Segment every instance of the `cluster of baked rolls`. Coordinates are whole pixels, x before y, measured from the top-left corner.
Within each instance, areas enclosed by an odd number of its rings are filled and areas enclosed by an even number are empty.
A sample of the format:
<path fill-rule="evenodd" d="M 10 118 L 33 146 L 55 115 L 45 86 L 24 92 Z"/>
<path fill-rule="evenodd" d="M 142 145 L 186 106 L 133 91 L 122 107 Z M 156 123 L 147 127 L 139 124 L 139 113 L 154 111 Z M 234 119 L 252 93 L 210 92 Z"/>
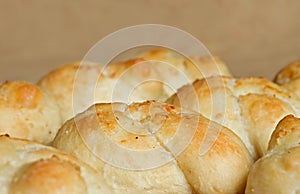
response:
<path fill-rule="evenodd" d="M 22 194 L 51 193 L 55 194 L 74 193 L 253 193 L 300 193 L 300 118 L 300 67 L 299 63 L 290 64 L 278 74 L 273 82 L 263 78 L 234 78 L 224 63 L 216 57 L 202 56 L 184 56 L 174 51 L 160 48 L 138 54 L 134 59 L 105 65 L 87 61 L 68 64 L 54 70 L 40 79 L 36 84 L 23 81 L 8 81 L 0 85 L 0 193 L 18 193 Z"/>

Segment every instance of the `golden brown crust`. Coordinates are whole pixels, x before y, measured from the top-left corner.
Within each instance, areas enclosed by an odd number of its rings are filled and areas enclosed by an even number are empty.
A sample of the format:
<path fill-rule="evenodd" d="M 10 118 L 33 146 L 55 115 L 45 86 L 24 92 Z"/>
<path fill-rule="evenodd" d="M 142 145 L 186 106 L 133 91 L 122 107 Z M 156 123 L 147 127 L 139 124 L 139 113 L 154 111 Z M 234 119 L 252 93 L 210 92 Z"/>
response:
<path fill-rule="evenodd" d="M 275 126 L 276 126 L 280 119 L 289 114 L 295 113 L 290 104 L 287 103 L 279 99 L 272 96 L 261 94 L 248 94 L 248 95 L 240 97 L 240 106 L 242 110 L 241 112 L 243 118 L 243 122 L 246 127 L 247 132 L 252 144 L 255 146 L 256 150 L 259 154 L 261 156 L 266 153 L 268 145 L 270 138 Z"/>
<path fill-rule="evenodd" d="M 38 194 L 43 193 L 47 194 L 60 193 L 66 193 L 83 194 L 87 193 L 87 186 L 84 180 L 80 174 L 80 167 L 77 166 L 65 161 L 60 161 L 56 156 L 48 159 L 42 159 L 31 163 L 27 165 L 20 169 L 18 173 L 14 176 L 10 185 L 10 193 L 13 194 L 21 192 L 25 194 Z"/>
<path fill-rule="evenodd" d="M 54 137 L 57 131 L 61 125 L 61 118 L 59 113 L 59 109 L 55 101 L 45 92 L 35 85 L 27 82 L 19 81 L 12 82 L 6 82 L 0 85 L 0 134 L 9 134 L 10 136 L 28 139 L 43 143 L 49 143 Z"/>
<path fill-rule="evenodd" d="M 183 72 L 186 77 L 192 82 L 197 79 L 203 78 L 204 77 L 208 77 L 220 75 L 227 76 L 232 76 L 226 64 L 217 57 L 203 56 L 187 56 L 188 58 L 172 50 L 166 49 L 160 48 L 162 49 L 156 49 L 145 52 L 143 52 L 138 55 L 138 58 L 141 58 L 145 60 L 150 60 L 157 61 L 169 64 L 171 64 Z M 182 83 L 179 87 L 185 84 L 187 83 Z"/>
<path fill-rule="evenodd" d="M 270 140 L 268 149 L 269 151 L 276 150 L 281 150 L 283 151 L 291 148 L 300 146 L 300 119 L 292 115 L 288 115 L 282 119 L 277 125 L 275 130 L 272 135 L 271 140 Z"/>
<path fill-rule="evenodd" d="M 24 140 L 12 138 L 5 136 L 0 136 L 0 185 L 1 183 L 0 191 L 2 194 L 11 193 L 25 193 L 23 194 L 48 193 L 58 194 L 65 193 L 86 193 L 90 194 L 95 193 L 113 193 L 106 183 L 102 175 L 97 174 L 92 168 L 72 156 L 66 154 L 51 147 Z"/>
<path fill-rule="evenodd" d="M 298 61 L 293 63 L 292 63 L 283 68 L 275 77 L 274 80 L 274 82 L 279 84 L 283 87 L 294 93 L 300 98 L 300 62 Z"/>
<path fill-rule="evenodd" d="M 245 187 L 245 183 L 248 172 L 252 164 L 252 159 L 246 148 L 240 139 L 232 132 L 226 128 L 206 119 L 199 115 L 184 115 L 177 121 L 173 119 L 165 124 L 165 125 L 157 134 L 158 140 L 170 150 L 176 157 L 179 166 L 184 173 L 188 181 L 192 186 L 194 191 L 198 193 L 243 193 Z M 196 124 L 197 128 L 191 140 L 182 152 L 178 153 L 177 143 L 183 142 L 187 139 L 182 135 L 176 137 L 176 133 L 178 133 L 178 128 L 179 122 L 183 122 L 187 125 L 184 120 L 188 120 L 188 123 L 192 126 Z M 208 150 L 208 152 L 202 154 L 201 151 L 205 146 L 211 146 Z M 210 145 L 209 141 L 204 138 L 213 138 L 211 141 L 215 141 Z M 193 133 L 188 129 L 181 129 L 189 133 Z M 170 144 L 170 139 L 174 140 L 175 145 Z M 216 133 L 215 139 L 211 133 Z M 177 128 L 175 123 L 177 123 Z"/>
<path fill-rule="evenodd" d="M 181 106 L 201 113 L 205 116 L 233 130 L 244 142 L 254 157 L 261 156 L 266 153 L 269 140 L 274 129 L 278 122 L 285 116 L 289 114 L 293 114 L 300 115 L 300 106 L 298 98 L 294 94 L 283 88 L 263 78 L 244 78 L 238 79 L 222 76 L 224 77 L 213 77 L 206 79 L 197 80 L 191 85 L 187 85 L 178 90 L 178 92 L 166 101 L 169 103 Z M 217 104 L 224 104 L 223 110 L 213 112 L 213 107 Z"/>
<path fill-rule="evenodd" d="M 59 68 L 54 70 L 42 78 L 38 83 L 40 87 L 51 95 L 56 101 L 59 107 L 62 117 L 63 121 L 69 119 L 73 114 L 73 95 L 75 83 L 77 76 L 76 76 L 79 72 L 82 76 L 86 77 L 86 85 L 77 84 L 78 90 L 81 92 L 82 98 L 85 98 L 84 93 L 95 85 L 89 86 L 87 85 L 89 82 L 89 78 L 96 74 L 101 73 L 101 68 L 98 64 L 90 63 L 86 63 L 80 66 L 81 62 L 71 64 L 67 64 Z M 86 105 L 84 104 L 82 109 L 84 110 Z M 81 79 L 78 79 L 77 82 L 81 82 Z"/>
<path fill-rule="evenodd" d="M 300 126 L 300 119 L 295 117 L 291 115 L 288 115 L 279 122 L 275 130 L 269 143 L 269 149 L 267 154 L 255 163 L 250 171 L 248 178 L 246 190 L 246 194 L 249 193 L 298 193 L 300 190 L 299 184 L 300 178 L 300 146 L 299 142 Z"/>
<path fill-rule="evenodd" d="M 106 66 L 87 62 L 68 64 L 58 68 L 42 78 L 38 83 L 39 86 L 54 96 L 60 106 L 61 112 L 64 121 L 83 111 L 96 102 L 141 102 L 147 100 L 160 100 L 164 101 L 180 87 L 195 80 L 195 79 L 217 75 L 230 75 L 226 65 L 217 58 L 203 57 L 191 57 L 191 60 L 186 58 L 179 54 L 173 51 L 165 49 L 159 49 L 143 53 L 131 60 L 113 63 Z M 77 101 L 74 96 L 78 95 L 81 98 Z"/>
<path fill-rule="evenodd" d="M 299 79 L 300 77 L 300 61 L 298 61 L 289 64 L 280 71 L 277 74 L 274 79 L 274 82 L 280 84 L 284 84 L 296 79 Z"/>
<path fill-rule="evenodd" d="M 10 106 L 18 108 L 25 108 L 32 109 L 36 108 L 43 97 L 43 95 L 39 88 L 31 84 L 24 82 L 19 81 L 21 82 L 7 82 L 1 85 L 0 91 L 2 95 L 1 96 L 1 105 L 9 104 Z"/>
<path fill-rule="evenodd" d="M 190 193 L 190 188 L 183 174 L 172 159 L 169 153 L 161 149 L 159 150 L 159 154 L 154 158 L 150 151 L 159 148 L 159 145 L 153 136 L 145 135 L 147 129 L 138 127 L 136 122 L 132 123 L 126 121 L 130 120 L 130 112 L 133 111 L 129 106 L 127 114 L 122 113 L 128 105 L 116 103 L 111 106 L 111 104 L 98 104 L 95 106 L 97 113 L 93 106 L 83 113 L 78 115 L 73 119 L 66 122 L 57 135 L 53 143 L 54 146 L 81 158 L 96 169 L 99 173 L 104 175 L 109 183 L 116 193 L 145 193 L 149 192 L 160 193 Z M 142 112 L 147 110 L 141 107 L 140 112 L 136 112 L 136 119 L 144 119 L 139 117 L 144 114 Z M 159 167 L 160 163 L 160 158 L 169 160 L 169 163 Z M 135 155 L 135 151 L 141 151 L 149 154 Z M 118 117 L 119 121 L 115 119 Z"/>
<path fill-rule="evenodd" d="M 145 179 L 151 192 L 171 192 L 190 193 L 189 184 L 195 193 L 210 193 L 214 192 L 227 193 L 242 193 L 244 188 L 248 171 L 253 161 L 248 151 L 240 139 L 228 129 L 206 119 L 200 115 L 192 112 L 182 110 L 174 106 L 154 101 L 126 105 L 121 103 L 105 104 L 97 104 L 73 119 L 66 122 L 55 138 L 53 145 L 83 159 L 101 173 L 116 177 L 111 183 L 116 192 L 146 192 Z M 132 151 L 145 152 L 149 154 L 147 161 L 135 154 L 131 155 Z M 213 137 L 217 138 L 215 143 L 208 141 L 209 137 L 203 138 L 214 131 Z M 201 154 L 200 149 L 210 145 L 209 151 Z M 161 150 L 155 158 L 151 158 L 152 151 L 156 153 Z M 108 159 L 105 153 L 115 153 Z M 129 170 L 138 166 L 140 171 Z M 113 166 L 122 164 L 119 169 Z M 155 165 L 151 168 L 148 164 Z M 115 162 L 120 159 L 120 163 Z M 117 150 L 121 147 L 121 151 Z M 152 170 L 144 170 L 150 168 Z"/>

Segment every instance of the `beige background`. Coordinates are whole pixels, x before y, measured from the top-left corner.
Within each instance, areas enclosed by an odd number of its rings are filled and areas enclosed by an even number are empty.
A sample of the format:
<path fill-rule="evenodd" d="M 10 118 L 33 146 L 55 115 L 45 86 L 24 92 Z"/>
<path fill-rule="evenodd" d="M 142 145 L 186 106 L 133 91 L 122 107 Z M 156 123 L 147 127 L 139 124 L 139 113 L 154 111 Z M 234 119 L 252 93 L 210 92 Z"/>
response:
<path fill-rule="evenodd" d="M 83 58 L 90 47 L 103 37 L 120 28 L 138 24 L 151 23 L 157 23 L 175 26 L 192 34 L 205 44 L 212 53 L 219 56 L 225 61 L 236 76 L 265 76 L 271 79 L 280 68 L 292 61 L 300 59 L 300 1 L 268 0 L 264 1 L 256 0 L 227 1 L 217 0 L 206 1 L 202 0 L 197 1 L 171 0 L 140 0 L 84 1 L 68 0 L 62 1 L 0 0 L 0 33 L 1 37 L 0 52 L 0 81 L 20 79 L 35 81 L 48 71 L 68 62 L 77 61 Z"/>

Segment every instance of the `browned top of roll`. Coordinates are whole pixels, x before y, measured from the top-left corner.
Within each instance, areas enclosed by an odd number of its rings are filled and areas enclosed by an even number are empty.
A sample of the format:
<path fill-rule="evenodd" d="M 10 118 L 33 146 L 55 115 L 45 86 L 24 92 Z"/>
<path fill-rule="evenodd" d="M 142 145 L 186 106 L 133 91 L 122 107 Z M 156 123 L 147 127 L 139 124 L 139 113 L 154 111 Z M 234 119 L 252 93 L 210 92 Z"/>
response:
<path fill-rule="evenodd" d="M 134 102 L 139 102 L 147 100 L 166 100 L 171 94 L 175 93 L 178 88 L 199 78 L 207 77 L 215 75 L 231 75 L 224 63 L 217 58 L 205 57 L 191 57 L 191 60 L 173 51 L 165 49 L 159 49 L 143 53 L 131 60 L 113 63 L 106 66 L 88 62 L 81 62 L 65 65 L 51 72 L 43 77 L 38 83 L 39 86 L 54 96 L 61 109 L 61 113 L 64 121 L 83 111 L 96 102 L 123 102 L 127 103 Z M 74 107 L 75 104 L 78 108 Z"/>
<path fill-rule="evenodd" d="M 291 115 L 288 115 L 280 121 L 272 135 L 269 145 L 269 149 L 268 153 L 254 164 L 249 174 L 247 184 L 246 193 L 298 193 L 300 190 L 299 184 L 300 180 L 300 141 L 299 137 L 300 133 L 300 119 L 295 117 Z"/>
<path fill-rule="evenodd" d="M 37 86 L 33 84 L 27 82 L 21 81 L 15 81 L 11 82 L 5 82 L 0 85 L 0 135 L 9 134 L 10 136 L 28 139 L 43 143 L 48 143 L 52 141 L 62 123 L 60 114 L 59 109 L 56 103 L 46 92 L 42 90 Z"/>
<path fill-rule="evenodd" d="M 15 194 L 19 193 L 26 194 L 38 194 L 43 193 L 48 194 L 76 193 L 80 194 L 105 193 L 111 193 L 113 192 L 104 180 L 103 175 L 97 174 L 91 167 L 72 156 L 64 153 L 53 148 L 36 143 L 30 141 L 12 138 L 5 136 L 0 136 L 0 185 L 1 183 L 0 192 L 3 194 L 10 193 Z"/>
<path fill-rule="evenodd" d="M 272 132 L 279 121 L 286 115 L 291 114 L 300 115 L 300 105 L 297 96 L 284 88 L 263 78 L 244 78 L 238 79 L 231 77 L 210 77 L 212 78 L 198 80 L 191 84 L 180 88 L 177 93 L 168 99 L 167 102 L 173 104 L 181 106 L 201 113 L 208 118 L 213 120 L 233 130 L 244 142 L 252 154 L 254 158 L 261 156 L 266 153 L 268 145 Z"/>
<path fill-rule="evenodd" d="M 242 193 L 244 189 L 247 173 L 253 161 L 243 142 L 234 133 L 194 112 L 186 111 L 174 106 L 155 101 L 147 101 L 147 102 L 128 105 L 121 103 L 96 104 L 66 123 L 59 131 L 53 143 L 55 147 L 71 153 L 81 158 L 102 173 L 115 177 L 111 183 L 117 192 L 129 191 L 134 192 L 145 192 L 147 187 L 153 192 L 174 192 L 189 193 L 189 185 L 195 193 L 210 193 L 214 192 L 227 193 Z M 140 169 L 135 171 L 132 169 Z"/>
<path fill-rule="evenodd" d="M 283 69 L 278 72 L 274 79 L 275 82 L 279 84 L 284 84 L 296 79 L 300 78 L 300 61 L 298 61 L 289 64 L 283 68 Z"/>

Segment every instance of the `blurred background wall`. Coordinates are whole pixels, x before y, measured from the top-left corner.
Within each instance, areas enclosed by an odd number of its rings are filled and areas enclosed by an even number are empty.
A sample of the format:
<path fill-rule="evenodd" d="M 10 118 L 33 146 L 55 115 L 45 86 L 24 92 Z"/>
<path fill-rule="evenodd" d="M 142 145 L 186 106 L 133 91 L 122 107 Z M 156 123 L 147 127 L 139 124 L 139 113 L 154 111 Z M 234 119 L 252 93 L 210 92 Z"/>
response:
<path fill-rule="evenodd" d="M 93 0 L 81 1 L 77 0 L 51 1 L 42 0 L 38 1 L 30 0 L 0 0 L 0 81 L 19 79 L 31 81 L 36 81 L 45 73 L 65 63 L 81 60 L 87 51 L 98 41 L 105 36 L 121 28 L 137 24 L 152 23 L 166 24 L 177 27 L 190 33 L 199 39 L 213 54 L 218 56 L 226 62 L 235 76 L 263 76 L 272 79 L 276 72 L 288 63 L 300 59 L 300 1 L 292 0 L 288 1 L 280 0 L 251 0 L 232 1 L 212 0 L 208 1 L 202 0 L 113 0 Z"/>

